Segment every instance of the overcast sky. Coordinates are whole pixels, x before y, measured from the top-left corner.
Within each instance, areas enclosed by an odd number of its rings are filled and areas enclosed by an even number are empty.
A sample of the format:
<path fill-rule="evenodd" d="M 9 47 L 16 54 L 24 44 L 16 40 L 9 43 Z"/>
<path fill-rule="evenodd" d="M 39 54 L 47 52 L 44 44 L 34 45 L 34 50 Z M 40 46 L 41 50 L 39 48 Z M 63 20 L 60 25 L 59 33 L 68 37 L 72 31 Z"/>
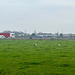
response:
<path fill-rule="evenodd" d="M 6 30 L 10 30 L 25 31 L 25 30 L 29 33 L 35 32 L 33 31 L 36 30 L 36 32 L 52 32 L 50 33 L 62 32 L 62 29 L 64 33 L 75 33 L 75 0 L 0 0 L 0 32 Z"/>

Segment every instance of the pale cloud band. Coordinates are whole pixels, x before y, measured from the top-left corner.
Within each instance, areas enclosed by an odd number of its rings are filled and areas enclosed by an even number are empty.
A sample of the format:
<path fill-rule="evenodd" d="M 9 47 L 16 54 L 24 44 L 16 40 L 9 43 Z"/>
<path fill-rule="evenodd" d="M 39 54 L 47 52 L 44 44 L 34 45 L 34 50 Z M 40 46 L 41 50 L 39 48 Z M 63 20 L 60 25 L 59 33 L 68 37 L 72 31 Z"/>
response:
<path fill-rule="evenodd" d="M 43 32 L 54 32 L 58 31 L 60 32 L 63 28 L 64 30 L 64 32 L 71 32 L 75 33 L 74 26 L 75 28 L 75 21 L 74 23 L 75 17 L 75 1 L 73 0 L 0 0 L 0 11 L 1 9 L 0 16 L 0 26 L 1 30 L 9 30 L 7 29 L 14 30 L 23 30 L 27 29 L 30 32 L 34 32 L 32 31 L 37 30 L 38 32 L 42 31 Z"/>

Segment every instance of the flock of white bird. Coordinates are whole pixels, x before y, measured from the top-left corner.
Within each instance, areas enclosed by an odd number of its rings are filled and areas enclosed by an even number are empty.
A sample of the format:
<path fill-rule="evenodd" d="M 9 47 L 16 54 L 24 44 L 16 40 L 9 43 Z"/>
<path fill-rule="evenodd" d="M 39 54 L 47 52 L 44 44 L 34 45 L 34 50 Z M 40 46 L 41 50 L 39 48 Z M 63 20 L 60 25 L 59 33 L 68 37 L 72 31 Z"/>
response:
<path fill-rule="evenodd" d="M 34 46 L 39 46 L 36 44 L 34 44 Z M 57 44 L 57 46 L 60 46 L 60 44 Z"/>

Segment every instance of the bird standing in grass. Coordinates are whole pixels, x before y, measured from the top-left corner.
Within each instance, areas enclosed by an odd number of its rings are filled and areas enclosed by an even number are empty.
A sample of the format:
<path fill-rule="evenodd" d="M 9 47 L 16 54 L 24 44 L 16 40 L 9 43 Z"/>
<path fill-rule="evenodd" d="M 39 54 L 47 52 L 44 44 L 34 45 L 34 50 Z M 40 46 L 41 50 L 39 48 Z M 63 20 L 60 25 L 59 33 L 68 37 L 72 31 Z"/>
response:
<path fill-rule="evenodd" d="M 57 46 L 60 46 L 60 44 L 57 44 Z"/>
<path fill-rule="evenodd" d="M 37 46 L 37 44 L 34 44 L 34 46 Z"/>

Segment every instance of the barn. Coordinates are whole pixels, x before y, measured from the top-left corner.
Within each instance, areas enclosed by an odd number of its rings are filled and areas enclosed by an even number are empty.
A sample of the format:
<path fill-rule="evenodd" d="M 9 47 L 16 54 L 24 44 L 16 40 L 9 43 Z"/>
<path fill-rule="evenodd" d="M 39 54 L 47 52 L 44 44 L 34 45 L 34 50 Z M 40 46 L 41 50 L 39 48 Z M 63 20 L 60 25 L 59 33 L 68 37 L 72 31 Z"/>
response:
<path fill-rule="evenodd" d="M 0 38 L 14 38 L 15 36 L 15 34 L 13 33 L 0 33 Z"/>

